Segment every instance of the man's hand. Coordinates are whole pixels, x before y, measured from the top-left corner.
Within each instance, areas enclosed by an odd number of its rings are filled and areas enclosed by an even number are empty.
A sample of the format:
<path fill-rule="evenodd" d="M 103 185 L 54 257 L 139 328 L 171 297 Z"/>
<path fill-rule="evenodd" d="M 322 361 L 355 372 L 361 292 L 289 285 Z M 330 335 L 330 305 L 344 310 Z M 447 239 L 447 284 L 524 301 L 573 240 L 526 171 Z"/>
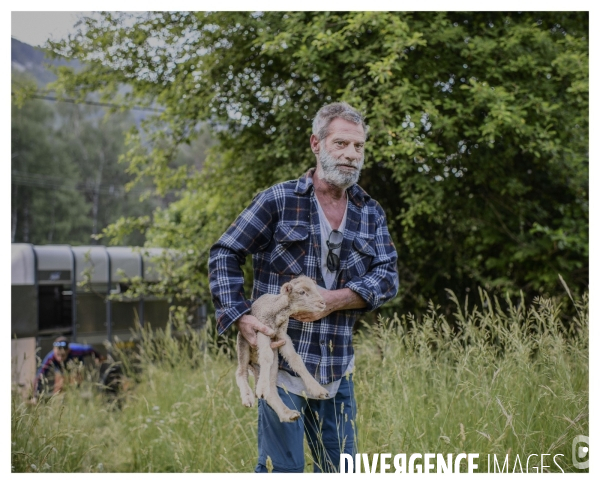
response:
<path fill-rule="evenodd" d="M 366 307 L 366 303 L 363 298 L 350 289 L 346 288 L 337 290 L 329 290 L 319 287 L 319 291 L 325 300 L 326 307 L 323 311 L 317 312 L 302 312 L 291 315 L 293 318 L 303 322 L 310 322 L 318 320 L 325 317 L 335 311 L 349 309 L 357 309 Z"/>
<path fill-rule="evenodd" d="M 255 317 L 249 314 L 245 314 L 235 322 L 235 323 L 242 335 L 252 347 L 257 348 L 257 342 L 256 333 L 260 331 L 262 333 L 272 338 L 275 334 L 275 331 L 262 323 Z M 275 349 L 285 344 L 284 340 L 271 341 L 271 348 Z"/>
<path fill-rule="evenodd" d="M 316 321 L 325 317 L 331 313 L 333 309 L 326 308 L 324 311 L 318 312 L 302 312 L 292 315 L 293 318 L 299 321 L 304 322 L 311 322 Z"/>

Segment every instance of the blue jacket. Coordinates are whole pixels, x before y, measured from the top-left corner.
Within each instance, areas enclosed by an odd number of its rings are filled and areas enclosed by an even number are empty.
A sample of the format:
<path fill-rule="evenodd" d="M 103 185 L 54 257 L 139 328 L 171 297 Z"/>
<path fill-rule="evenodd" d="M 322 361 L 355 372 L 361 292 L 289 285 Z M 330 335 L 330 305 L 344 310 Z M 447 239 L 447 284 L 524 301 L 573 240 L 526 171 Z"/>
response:
<path fill-rule="evenodd" d="M 37 372 L 36 379 L 36 387 L 38 392 L 41 391 L 43 376 L 44 378 L 52 368 L 55 372 L 61 372 L 62 369 L 67 366 L 69 361 L 73 361 L 78 362 L 82 361 L 85 356 L 90 355 L 96 358 L 100 357 L 99 353 L 90 345 L 86 345 L 74 343 L 69 343 L 69 351 L 64 361 L 60 362 L 57 361 L 53 351 L 49 352 L 44 358 L 40 367 Z"/>

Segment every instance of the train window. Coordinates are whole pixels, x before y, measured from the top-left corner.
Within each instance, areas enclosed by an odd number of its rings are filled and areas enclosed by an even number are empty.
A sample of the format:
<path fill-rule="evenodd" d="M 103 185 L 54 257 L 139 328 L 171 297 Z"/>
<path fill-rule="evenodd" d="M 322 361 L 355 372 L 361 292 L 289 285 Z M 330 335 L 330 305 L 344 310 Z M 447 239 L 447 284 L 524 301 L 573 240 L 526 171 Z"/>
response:
<path fill-rule="evenodd" d="M 72 322 L 72 292 L 61 285 L 39 285 L 39 329 L 40 333 L 51 332 L 63 332 L 71 330 Z"/>

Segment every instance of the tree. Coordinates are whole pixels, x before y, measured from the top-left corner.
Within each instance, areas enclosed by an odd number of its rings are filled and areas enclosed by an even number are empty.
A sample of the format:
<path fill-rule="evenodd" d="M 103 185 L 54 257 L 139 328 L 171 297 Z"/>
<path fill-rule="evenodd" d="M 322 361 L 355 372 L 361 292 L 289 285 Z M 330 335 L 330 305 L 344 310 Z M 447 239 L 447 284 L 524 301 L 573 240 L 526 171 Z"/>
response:
<path fill-rule="evenodd" d="M 181 198 L 136 226 L 144 226 L 150 243 L 181 249 L 188 262 L 171 289 L 206 299 L 206 253 L 211 244 L 257 192 L 274 183 L 296 177 L 315 163 L 308 144 L 311 118 L 322 104 L 342 99 L 364 110 L 371 130 L 361 185 L 384 206 L 400 258 L 401 291 L 397 303 L 415 311 L 431 298 L 440 301 L 448 287 L 460 295 L 477 287 L 531 295 L 556 292 L 560 272 L 573 291 L 585 290 L 588 281 L 588 14 L 584 12 L 463 13 L 459 12 L 292 12 L 186 12 L 182 13 L 149 13 L 137 18 L 127 14 L 106 13 L 86 20 L 80 33 L 63 42 L 49 43 L 54 52 L 86 62 L 83 71 L 61 68 L 55 87 L 62 93 L 76 93 L 82 98 L 93 89 L 111 100 L 122 83 L 131 88 L 121 101 L 132 104 L 160 104 L 166 110 L 146 124 L 147 151 L 138 132 L 130 136 L 129 170 L 139 178 L 151 175 L 158 193 L 177 188 Z M 219 142 L 211 151 L 202 171 L 172 165 L 181 146 L 196 138 L 200 122 L 210 124 Z M 118 238 L 126 226 L 110 228 L 106 235 Z"/>
<path fill-rule="evenodd" d="M 37 95 L 38 89 L 33 79 L 23 74 L 13 73 L 12 140 L 12 242 L 91 244 L 97 243 L 96 236 L 110 224 L 126 216 L 138 217 L 151 213 L 163 200 L 149 196 L 140 201 L 140 197 L 147 191 L 145 183 L 140 183 L 133 190 L 127 191 L 123 188 L 129 180 L 125 165 L 118 162 L 124 150 L 124 133 L 134 124 L 128 113 L 107 113 L 102 108 L 29 99 L 27 95 Z M 120 242 L 133 245 L 144 245 L 144 235 L 133 231 Z M 181 163 L 192 163 L 188 158 Z"/>
<path fill-rule="evenodd" d="M 125 134 L 134 124 L 127 112 L 105 113 L 103 109 L 82 105 L 64 104 L 55 106 L 59 116 L 60 125 L 58 136 L 67 148 L 66 154 L 78 168 L 80 179 L 80 189 L 89 207 L 88 212 L 87 237 L 84 243 L 98 243 L 96 238 L 105 227 L 122 217 L 129 216 L 138 217 L 151 212 L 162 202 L 155 197 L 140 198 L 146 191 L 146 184 L 139 184 L 135 189 L 128 191 L 125 188 L 131 177 L 127 175 L 125 165 L 118 162 L 125 149 Z M 143 245 L 145 238 L 140 233 L 132 233 L 122 240 L 122 244 Z"/>
<path fill-rule="evenodd" d="M 88 206 L 77 189 L 77 184 L 79 175 L 77 167 L 66 154 L 66 146 L 57 140 L 58 134 L 54 128 L 55 120 L 53 111 L 42 101 L 32 100 L 24 103 L 22 107 L 12 103 L 11 144 L 11 242 L 26 242 L 35 244 L 58 243 L 80 243 L 86 232 L 87 218 L 85 214 Z M 20 76 L 16 76 L 21 84 L 33 82 Z"/>

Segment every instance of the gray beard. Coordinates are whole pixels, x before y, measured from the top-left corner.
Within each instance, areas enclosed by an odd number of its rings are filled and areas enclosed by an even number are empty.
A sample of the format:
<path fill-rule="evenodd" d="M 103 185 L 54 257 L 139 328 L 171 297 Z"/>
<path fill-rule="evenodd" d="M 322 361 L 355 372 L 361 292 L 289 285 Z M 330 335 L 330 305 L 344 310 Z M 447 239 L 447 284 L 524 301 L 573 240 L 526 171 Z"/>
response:
<path fill-rule="evenodd" d="M 321 146 L 319 158 L 320 163 L 317 168 L 317 174 L 319 178 L 341 189 L 346 189 L 359 181 L 360 172 L 364 163 L 364 156 L 362 156 L 358 162 L 358 170 L 351 172 L 343 172 L 336 167 L 342 162 L 338 159 L 336 159 L 325 149 L 324 142 Z"/>

